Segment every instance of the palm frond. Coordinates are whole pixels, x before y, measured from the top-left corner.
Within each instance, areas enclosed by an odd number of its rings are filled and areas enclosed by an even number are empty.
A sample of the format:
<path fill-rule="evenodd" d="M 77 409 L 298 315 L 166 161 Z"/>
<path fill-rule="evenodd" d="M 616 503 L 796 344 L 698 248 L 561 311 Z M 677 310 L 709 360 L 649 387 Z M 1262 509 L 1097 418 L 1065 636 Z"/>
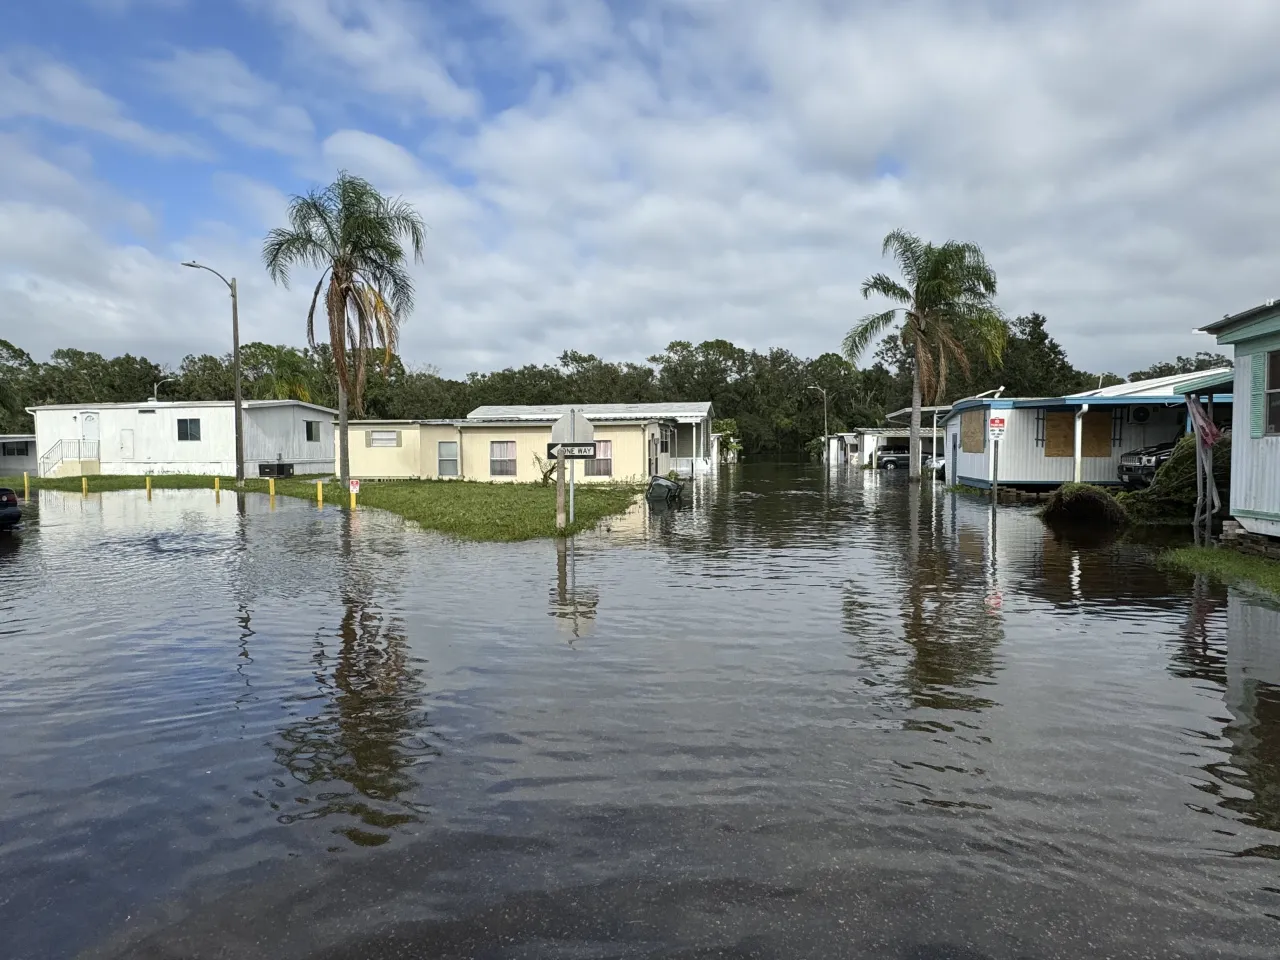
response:
<path fill-rule="evenodd" d="M 874 339 L 892 324 L 898 312 L 896 308 L 880 313 L 867 316 L 859 320 L 844 338 L 842 348 L 845 356 L 853 363 L 858 359 Z"/>
<path fill-rule="evenodd" d="M 912 292 L 883 273 L 878 273 L 863 281 L 861 289 L 864 300 L 874 293 L 896 302 L 908 305 L 912 299 Z"/>

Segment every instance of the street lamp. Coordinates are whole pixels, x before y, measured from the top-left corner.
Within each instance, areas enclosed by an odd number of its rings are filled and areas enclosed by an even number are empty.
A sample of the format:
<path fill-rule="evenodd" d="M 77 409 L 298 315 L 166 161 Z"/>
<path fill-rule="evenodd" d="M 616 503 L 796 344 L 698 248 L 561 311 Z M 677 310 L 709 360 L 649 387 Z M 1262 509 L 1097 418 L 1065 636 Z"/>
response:
<path fill-rule="evenodd" d="M 242 390 L 238 322 L 238 298 L 236 277 L 229 280 L 216 270 L 192 260 L 181 263 L 186 267 L 205 270 L 217 276 L 230 290 L 232 313 L 234 395 L 234 416 L 236 459 L 236 485 L 242 487 L 245 479 L 244 458 L 244 446 L 242 422 Z"/>
<path fill-rule="evenodd" d="M 817 391 L 821 393 L 823 397 L 824 421 L 823 450 L 823 461 L 827 463 L 828 457 L 829 438 L 827 408 L 828 406 L 828 393 L 826 389 L 815 385 L 811 385 L 806 389 Z"/>
<path fill-rule="evenodd" d="M 158 400 L 158 386 L 167 382 L 173 382 L 176 378 L 165 378 L 153 384 L 153 393 L 151 399 L 153 402 Z"/>

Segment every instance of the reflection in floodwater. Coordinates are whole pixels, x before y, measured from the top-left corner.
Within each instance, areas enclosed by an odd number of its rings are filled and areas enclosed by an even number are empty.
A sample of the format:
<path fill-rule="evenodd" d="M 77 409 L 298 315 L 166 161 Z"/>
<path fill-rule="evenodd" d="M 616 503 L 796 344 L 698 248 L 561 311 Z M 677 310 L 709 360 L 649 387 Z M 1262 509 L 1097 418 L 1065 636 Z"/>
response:
<path fill-rule="evenodd" d="M 305 501 L 182 490 L 86 497 L 42 494 L 39 519 L 7 556 L 0 618 L 0 922 L 7 956 L 373 958 L 398 956 L 895 957 L 1274 957 L 1280 907 L 1280 606 L 1160 569 L 1130 536 L 1089 540 L 1046 529 L 1034 514 L 880 474 L 752 464 L 698 480 L 675 509 L 637 508 L 574 541 L 479 545 L 443 539 L 376 510 L 317 509 Z"/>
<path fill-rule="evenodd" d="M 340 587 L 342 612 L 334 650 L 330 635 L 316 635 L 312 657 L 316 691 L 296 699 L 308 715 L 281 730 L 274 757 L 297 782 L 319 790 L 295 799 L 301 811 L 280 813 L 282 824 L 337 815 L 359 821 L 333 828 L 359 846 L 377 846 L 388 841 L 394 828 L 419 820 L 427 805 L 401 796 L 419 784 L 413 768 L 440 753 L 427 734 L 429 726 L 421 686 L 422 670 L 412 666 L 404 622 L 384 615 L 372 595 L 369 569 L 350 568 Z M 340 538 L 344 557 L 351 558 L 349 518 Z"/>
<path fill-rule="evenodd" d="M 568 634 L 571 642 L 586 635 L 594 622 L 599 601 L 599 591 L 594 587 L 578 585 L 577 578 L 576 547 L 574 538 L 556 538 L 555 543 L 557 558 L 556 584 L 550 595 L 550 615 L 556 619 L 556 624 Z"/>

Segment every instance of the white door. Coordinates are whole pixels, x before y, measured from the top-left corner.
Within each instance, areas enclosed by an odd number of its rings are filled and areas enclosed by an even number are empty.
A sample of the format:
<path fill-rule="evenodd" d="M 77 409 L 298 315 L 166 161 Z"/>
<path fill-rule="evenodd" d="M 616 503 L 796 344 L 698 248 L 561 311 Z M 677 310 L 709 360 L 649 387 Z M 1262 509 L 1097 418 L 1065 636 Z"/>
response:
<path fill-rule="evenodd" d="M 100 434 L 99 414 L 94 412 L 82 412 L 80 416 L 81 436 L 82 441 L 79 459 L 99 459 L 98 443 Z"/>
<path fill-rule="evenodd" d="M 130 428 L 121 429 L 120 436 L 120 456 L 122 460 L 130 460 L 134 458 L 134 430 Z"/>

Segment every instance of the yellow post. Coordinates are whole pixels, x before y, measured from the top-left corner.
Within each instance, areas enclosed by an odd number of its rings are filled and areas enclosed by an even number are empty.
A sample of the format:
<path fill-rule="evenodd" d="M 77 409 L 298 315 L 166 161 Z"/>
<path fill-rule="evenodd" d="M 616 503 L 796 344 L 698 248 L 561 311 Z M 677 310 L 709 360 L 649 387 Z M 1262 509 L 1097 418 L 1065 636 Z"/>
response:
<path fill-rule="evenodd" d="M 145 480 L 146 496 L 149 501 L 152 497 L 152 479 L 150 475 L 146 475 Z"/>
<path fill-rule="evenodd" d="M 323 481 L 318 480 L 316 483 L 316 498 L 318 507 L 323 507 L 324 496 L 323 495 Z"/>
<path fill-rule="evenodd" d="M 82 495 L 87 496 L 88 490 L 88 483 L 87 476 L 82 476 Z"/>
<path fill-rule="evenodd" d="M 214 476 L 214 488 L 215 492 L 220 491 L 220 477 Z"/>
<path fill-rule="evenodd" d="M 24 485 L 24 500 L 30 500 L 30 492 L 29 473 L 24 471 L 23 477 Z"/>
<path fill-rule="evenodd" d="M 275 478 L 273 477 L 268 479 L 269 489 L 269 496 L 274 498 L 275 494 Z"/>
<path fill-rule="evenodd" d="M 354 511 L 356 508 L 356 504 L 357 496 L 354 490 L 350 492 L 350 509 Z"/>

